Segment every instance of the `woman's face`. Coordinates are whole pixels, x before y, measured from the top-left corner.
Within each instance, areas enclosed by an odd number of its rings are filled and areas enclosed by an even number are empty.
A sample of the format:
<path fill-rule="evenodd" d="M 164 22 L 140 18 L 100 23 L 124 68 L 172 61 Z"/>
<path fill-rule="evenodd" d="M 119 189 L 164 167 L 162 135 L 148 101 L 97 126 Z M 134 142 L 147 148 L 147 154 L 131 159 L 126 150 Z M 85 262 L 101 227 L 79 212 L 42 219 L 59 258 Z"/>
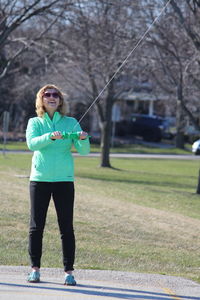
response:
<path fill-rule="evenodd" d="M 57 109 L 60 103 L 60 97 L 56 89 L 46 89 L 43 95 L 43 105 L 46 111 L 49 112 L 55 112 Z"/>

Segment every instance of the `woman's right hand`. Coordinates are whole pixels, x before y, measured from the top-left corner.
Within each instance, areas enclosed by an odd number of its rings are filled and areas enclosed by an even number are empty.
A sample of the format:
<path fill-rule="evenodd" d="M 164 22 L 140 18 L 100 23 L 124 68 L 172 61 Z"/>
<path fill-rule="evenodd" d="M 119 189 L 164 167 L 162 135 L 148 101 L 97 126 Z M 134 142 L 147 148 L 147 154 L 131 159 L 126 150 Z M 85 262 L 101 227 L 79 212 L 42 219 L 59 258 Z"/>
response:
<path fill-rule="evenodd" d="M 56 131 L 51 134 L 51 139 L 54 140 L 59 139 L 63 139 L 62 134 L 60 131 Z"/>

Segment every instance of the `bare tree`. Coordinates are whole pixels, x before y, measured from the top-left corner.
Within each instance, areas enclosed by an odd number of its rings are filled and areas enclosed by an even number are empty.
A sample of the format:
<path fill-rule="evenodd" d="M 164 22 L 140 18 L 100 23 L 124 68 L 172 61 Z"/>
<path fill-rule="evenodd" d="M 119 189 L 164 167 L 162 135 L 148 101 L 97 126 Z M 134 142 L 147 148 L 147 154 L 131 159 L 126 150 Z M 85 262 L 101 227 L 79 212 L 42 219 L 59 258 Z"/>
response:
<path fill-rule="evenodd" d="M 200 25 L 199 17 L 200 13 L 200 1 L 198 0 L 189 1 L 191 0 L 185 0 L 184 3 L 185 6 L 182 6 L 178 3 L 176 1 L 172 0 L 171 5 L 174 11 L 177 15 L 179 19 L 180 23 L 183 27 L 187 35 L 194 46 L 198 53 L 196 61 L 199 69 L 200 61 L 199 55 L 200 49 L 200 35 L 199 31 Z M 185 5 L 193 16 L 193 22 L 188 22 L 188 17 L 186 14 Z M 199 87 L 200 85 L 199 77 L 196 76 L 196 74 L 191 74 L 191 76 L 195 82 L 196 86 Z M 198 183 L 196 193 L 200 195 L 200 170 L 199 172 Z"/>
<path fill-rule="evenodd" d="M 185 0 L 180 3 L 180 2 L 175 0 L 171 0 L 171 2 L 170 3 L 174 11 L 178 17 L 181 24 L 190 39 L 197 50 L 200 51 L 200 34 L 198 29 L 200 25 L 199 17 L 200 11 L 200 4 L 199 0 Z M 190 17 L 188 23 L 188 19 L 189 15 L 191 18 L 191 15 L 193 16 L 192 21 L 191 23 L 191 19 Z"/>
<path fill-rule="evenodd" d="M 148 58 L 151 62 L 149 64 L 149 69 L 158 86 L 167 94 L 176 99 L 176 105 L 173 106 L 176 108 L 176 121 L 177 125 L 176 146 L 179 148 L 184 148 L 185 118 L 186 114 L 198 130 L 200 129 L 199 125 L 194 115 L 195 110 L 193 105 L 198 96 L 197 95 L 197 88 L 195 84 L 196 82 L 195 78 L 197 74 L 191 76 L 191 65 L 194 69 L 194 63 L 198 61 L 198 56 L 195 48 L 188 37 L 185 33 L 173 12 L 170 7 L 162 18 L 162 22 L 156 23 L 154 26 L 154 30 L 149 34 L 148 41 L 149 48 L 147 48 Z M 146 20 L 155 18 L 154 14 L 156 10 L 151 8 L 147 11 L 146 9 L 145 13 L 150 12 L 146 17 Z M 194 19 L 189 19 L 192 24 Z M 153 52 L 149 52 L 151 48 Z M 193 65 L 191 62 L 192 59 Z"/>
<path fill-rule="evenodd" d="M 72 1 L 65 1 L 64 5 L 62 0 L 53 0 L 46 2 L 39 0 L 24 1 L 16 0 L 15 1 L 9 0 L 2 0 L 0 4 L 0 50 L 2 61 L 0 73 L 0 79 L 2 79 L 7 73 L 10 66 L 18 56 L 20 56 L 25 50 L 29 49 L 34 42 L 40 39 L 42 35 L 46 33 L 62 14 L 66 7 L 72 4 Z M 19 36 L 16 37 L 15 34 L 18 28 L 25 24 L 29 26 L 31 25 L 26 23 L 32 19 L 34 23 L 38 21 L 37 17 L 41 17 L 45 15 L 46 18 L 51 16 L 51 20 L 49 25 L 43 29 L 40 25 L 39 31 L 35 30 L 36 35 L 33 34 L 31 37 Z M 37 28 L 37 25 L 34 24 L 34 27 Z M 4 48 L 9 48 L 9 51 Z M 9 56 L 8 57 L 7 52 L 9 52 Z"/>
<path fill-rule="evenodd" d="M 170 77 L 173 80 L 172 85 L 177 79 L 179 76 L 179 81 L 177 85 L 177 109 L 179 113 L 178 120 L 183 120 L 183 115 L 179 112 L 184 111 L 190 118 L 190 119 L 198 130 L 200 130 L 199 125 L 192 111 L 193 110 L 199 111 L 199 102 L 200 82 L 199 78 L 200 74 L 199 72 L 200 60 L 199 54 L 200 50 L 200 36 L 199 32 L 200 24 L 199 18 L 200 12 L 200 0 L 189 0 L 181 1 L 171 0 L 170 4 L 177 18 L 171 17 L 169 23 L 170 25 L 175 22 L 175 27 L 173 26 L 174 33 L 172 31 L 167 42 L 166 35 L 170 33 L 157 27 L 157 33 L 159 33 L 159 43 L 156 38 L 156 47 L 165 52 L 168 51 L 168 57 L 171 53 L 175 60 L 175 64 L 179 66 L 179 72 L 174 71 Z M 162 60 L 163 69 L 168 78 L 170 69 L 166 63 Z M 198 183 L 196 193 L 200 195 L 200 170 L 199 172 Z M 172 53 L 170 45 L 173 45 L 174 49 Z M 160 86 L 167 87 L 161 82 Z M 187 98 L 187 106 L 185 102 L 186 97 Z M 177 36 L 176 40 L 173 36 Z"/>
<path fill-rule="evenodd" d="M 29 100 L 34 86 L 38 84 L 38 70 L 41 70 L 45 64 L 40 60 L 45 60 L 46 52 L 45 45 L 42 46 L 41 39 L 54 25 L 63 14 L 70 10 L 71 6 L 73 6 L 73 1 L 71 0 L 64 1 L 60 0 L 48 0 L 50 1 L 34 0 L 25 1 L 17 0 L 2 0 L 0 3 L 0 88 L 2 96 L 1 101 L 0 114 L 5 110 L 9 110 L 11 114 L 11 129 L 20 128 L 25 123 L 26 119 L 22 118 L 20 114 L 24 115 L 23 110 L 30 112 L 29 103 L 26 98 L 29 90 Z M 37 75 L 37 84 L 34 85 L 34 75 Z M 20 101 L 21 106 L 21 110 L 18 109 L 17 101 Z M 24 103 L 22 100 L 26 94 Z"/>
<path fill-rule="evenodd" d="M 57 34 L 50 36 L 50 40 L 54 41 L 57 58 L 56 65 L 66 79 L 66 85 L 68 82 L 68 88 L 75 85 L 87 98 L 89 105 L 97 98 L 95 105 L 98 113 L 101 132 L 101 167 L 111 167 L 109 155 L 112 120 L 111 122 L 112 108 L 118 92 L 116 82 L 118 75 L 113 76 L 133 46 L 136 39 L 136 34 L 138 29 L 137 14 L 137 2 L 117 0 L 113 1 L 96 0 L 94 1 L 78 1 L 70 17 L 68 16 L 67 20 L 69 25 L 60 24 Z"/>

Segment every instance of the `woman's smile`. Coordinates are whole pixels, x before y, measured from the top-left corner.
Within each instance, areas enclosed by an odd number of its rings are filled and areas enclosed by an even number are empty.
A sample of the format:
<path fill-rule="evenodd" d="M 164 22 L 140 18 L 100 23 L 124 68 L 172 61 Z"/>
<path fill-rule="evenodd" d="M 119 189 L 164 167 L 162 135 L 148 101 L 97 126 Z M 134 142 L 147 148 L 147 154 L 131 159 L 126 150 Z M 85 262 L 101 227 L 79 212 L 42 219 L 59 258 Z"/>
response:
<path fill-rule="evenodd" d="M 60 104 L 60 98 L 58 92 L 54 89 L 47 89 L 44 94 L 43 97 L 43 103 L 45 110 L 49 113 L 55 112 Z"/>

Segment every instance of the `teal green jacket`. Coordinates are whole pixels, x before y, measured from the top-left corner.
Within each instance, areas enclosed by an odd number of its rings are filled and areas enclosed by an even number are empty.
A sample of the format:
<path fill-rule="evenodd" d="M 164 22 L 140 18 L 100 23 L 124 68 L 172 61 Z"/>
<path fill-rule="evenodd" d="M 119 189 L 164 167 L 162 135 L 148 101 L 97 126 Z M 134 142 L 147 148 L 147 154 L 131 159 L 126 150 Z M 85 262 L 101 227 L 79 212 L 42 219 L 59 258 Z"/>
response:
<path fill-rule="evenodd" d="M 29 119 L 26 131 L 26 139 L 29 150 L 34 151 L 32 159 L 32 164 L 31 169 L 30 180 L 33 181 L 56 182 L 61 181 L 74 181 L 74 163 L 71 151 L 73 144 L 80 155 L 87 155 L 90 151 L 90 146 L 89 139 L 81 140 L 64 139 L 60 140 L 52 140 L 51 137 L 52 132 L 57 131 L 67 131 L 71 132 L 82 131 L 81 127 L 76 119 L 71 117 L 63 116 L 58 112 L 55 112 L 52 121 L 46 112 L 43 117 L 35 117 Z"/>

